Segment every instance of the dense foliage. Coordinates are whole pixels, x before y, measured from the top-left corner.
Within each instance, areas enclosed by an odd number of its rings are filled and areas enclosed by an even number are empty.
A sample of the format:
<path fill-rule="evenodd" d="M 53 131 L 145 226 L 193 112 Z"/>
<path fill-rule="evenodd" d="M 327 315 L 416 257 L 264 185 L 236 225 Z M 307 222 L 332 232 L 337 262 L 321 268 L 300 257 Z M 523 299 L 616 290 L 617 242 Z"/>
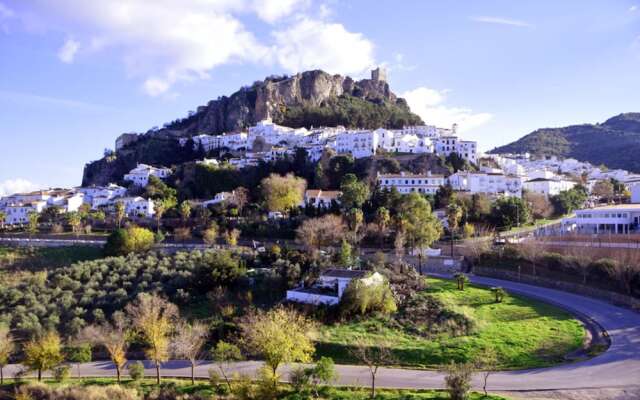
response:
<path fill-rule="evenodd" d="M 151 253 L 143 255 L 132 254 L 126 257 L 115 257 L 92 261 L 82 262 L 39 275 L 14 287 L 8 288 L 0 287 L 0 315 L 9 320 L 12 327 L 25 334 L 55 329 L 65 333 L 77 332 L 89 322 L 101 322 L 115 311 L 120 310 L 141 292 L 160 293 L 182 305 L 194 295 L 206 292 L 219 285 L 232 285 L 246 274 L 238 256 L 229 252 L 208 250 L 188 253 L 180 252 L 174 255 L 166 255 Z"/>

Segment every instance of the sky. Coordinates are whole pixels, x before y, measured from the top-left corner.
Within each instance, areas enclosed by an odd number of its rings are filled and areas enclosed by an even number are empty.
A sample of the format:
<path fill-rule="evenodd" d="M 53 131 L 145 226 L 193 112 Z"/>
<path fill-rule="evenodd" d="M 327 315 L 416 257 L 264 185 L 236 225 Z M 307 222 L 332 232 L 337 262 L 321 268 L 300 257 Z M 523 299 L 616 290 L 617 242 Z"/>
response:
<path fill-rule="evenodd" d="M 386 66 L 392 91 L 405 98 L 426 123 L 446 127 L 458 122 L 462 138 L 478 141 L 481 151 L 506 144 L 538 128 L 601 122 L 622 112 L 640 112 L 640 0 L 552 0 L 524 1 L 355 0 L 100 0 L 0 0 L 0 195 L 37 188 L 79 186 L 84 164 L 101 157 L 105 148 L 113 148 L 116 136 L 124 132 L 142 132 L 182 116 L 213 99 L 274 74 L 292 74 L 315 68 L 365 79 L 374 66 Z"/>

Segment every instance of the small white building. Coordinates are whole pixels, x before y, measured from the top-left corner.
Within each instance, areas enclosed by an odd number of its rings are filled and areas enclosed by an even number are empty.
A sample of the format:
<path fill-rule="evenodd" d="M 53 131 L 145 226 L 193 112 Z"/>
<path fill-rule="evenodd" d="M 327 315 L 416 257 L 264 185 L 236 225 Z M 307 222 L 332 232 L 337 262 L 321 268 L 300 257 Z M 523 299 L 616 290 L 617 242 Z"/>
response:
<path fill-rule="evenodd" d="M 378 142 L 379 138 L 377 132 L 366 130 L 359 131 L 347 131 L 338 134 L 335 139 L 335 150 L 340 154 L 350 154 L 355 158 L 369 157 L 375 155 L 376 150 L 379 146 Z"/>
<path fill-rule="evenodd" d="M 523 188 L 528 191 L 534 193 L 542 194 L 546 196 L 551 196 L 559 194 L 560 192 L 572 189 L 577 183 L 573 181 L 568 180 L 559 178 L 552 179 L 546 178 L 537 178 L 523 182 Z"/>
<path fill-rule="evenodd" d="M 611 205 L 587 209 L 576 210 L 574 217 L 565 218 L 561 221 L 563 232 L 571 232 L 581 234 L 626 234 L 632 232 L 636 232 L 640 223 L 640 204 L 622 204 L 620 205 Z"/>
<path fill-rule="evenodd" d="M 146 187 L 150 176 L 155 176 L 161 179 L 164 179 L 170 176 L 172 172 L 170 168 L 162 167 L 159 168 L 145 164 L 138 164 L 135 168 L 131 170 L 128 174 L 124 175 L 124 180 L 133 182 L 134 185 L 142 187 Z"/>
<path fill-rule="evenodd" d="M 4 225 L 25 224 L 29 222 L 29 214 L 33 213 L 40 214 L 47 206 L 46 201 L 41 200 L 27 203 L 13 203 L 2 208 L 5 214 Z"/>
<path fill-rule="evenodd" d="M 453 135 L 448 136 L 442 136 L 434 140 L 434 149 L 436 154 L 446 157 L 452 153 L 456 153 L 463 159 L 475 164 L 477 161 L 477 142 L 473 141 L 460 140 L 457 136 Z"/>
<path fill-rule="evenodd" d="M 429 172 L 425 174 L 413 174 L 402 172 L 399 174 L 382 174 L 378 173 L 377 179 L 378 185 L 381 189 L 385 188 L 390 189 L 394 187 L 402 194 L 407 194 L 413 192 L 431 194 L 435 194 L 440 187 L 446 184 L 446 178 L 442 175 L 434 175 Z"/>
<path fill-rule="evenodd" d="M 305 191 L 303 202 L 301 205 L 302 207 L 306 206 L 310 206 L 318 208 L 327 209 L 331 207 L 333 203 L 339 204 L 340 202 L 341 191 L 330 191 L 315 189 L 310 189 Z"/>
<path fill-rule="evenodd" d="M 460 171 L 449 176 L 448 181 L 454 190 L 472 193 L 483 193 L 491 195 L 501 195 L 521 197 L 522 191 L 522 185 L 521 178 L 515 176 L 511 176 L 500 173 L 474 172 Z"/>
<path fill-rule="evenodd" d="M 331 269 L 322 273 L 316 282 L 310 287 L 306 288 L 302 286 L 287 291 L 286 298 L 289 301 L 309 304 L 322 305 L 337 305 L 342 297 L 348 285 L 354 280 L 359 280 L 366 285 L 378 285 L 384 283 L 385 279 L 380 273 L 361 270 Z"/>
<path fill-rule="evenodd" d="M 145 217 L 150 218 L 155 214 L 154 209 L 154 204 L 153 200 L 143 198 L 138 196 L 136 197 L 125 197 L 117 199 L 111 203 L 114 205 L 120 201 L 124 206 L 126 215 L 130 217 Z"/>

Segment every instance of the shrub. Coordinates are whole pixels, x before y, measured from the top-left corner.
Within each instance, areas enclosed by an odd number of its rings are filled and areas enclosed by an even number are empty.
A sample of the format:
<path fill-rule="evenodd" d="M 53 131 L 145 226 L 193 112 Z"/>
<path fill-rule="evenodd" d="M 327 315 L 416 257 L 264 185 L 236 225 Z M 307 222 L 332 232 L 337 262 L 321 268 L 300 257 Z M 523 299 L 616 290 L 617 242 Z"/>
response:
<path fill-rule="evenodd" d="M 110 255 L 125 255 L 134 252 L 142 252 L 150 250 L 154 244 L 155 238 L 154 233 L 147 229 L 134 226 L 131 226 L 125 229 L 117 229 L 109 236 L 105 245 L 105 254 Z"/>
<path fill-rule="evenodd" d="M 359 280 L 354 280 L 349 284 L 344 293 L 340 303 L 341 310 L 344 315 L 364 315 L 372 313 L 378 313 L 388 315 L 397 311 L 397 307 L 389 284 L 386 280 L 381 284 L 372 284 L 368 285 Z"/>
<path fill-rule="evenodd" d="M 447 375 L 445 378 L 445 384 L 451 400 L 465 400 L 469 398 L 469 392 L 471 388 L 471 379 L 473 371 L 471 364 L 465 363 L 459 364 L 451 362 L 447 368 Z"/>
<path fill-rule="evenodd" d="M 67 365 L 62 365 L 57 366 L 53 370 L 53 375 L 54 379 L 58 382 L 63 382 L 69 379 L 70 377 L 70 367 Z"/>
<path fill-rule="evenodd" d="M 128 365 L 128 371 L 129 375 L 132 380 L 137 381 L 142 380 L 144 377 L 145 369 L 143 364 L 141 361 L 137 361 Z"/>
<path fill-rule="evenodd" d="M 289 381 L 293 388 L 297 392 L 302 392 L 308 390 L 310 382 L 310 376 L 306 368 L 298 366 L 292 370 L 289 375 Z"/>
<path fill-rule="evenodd" d="M 219 386 L 221 379 L 220 374 L 214 369 L 212 368 L 208 370 L 209 381 L 210 387 L 215 388 Z"/>

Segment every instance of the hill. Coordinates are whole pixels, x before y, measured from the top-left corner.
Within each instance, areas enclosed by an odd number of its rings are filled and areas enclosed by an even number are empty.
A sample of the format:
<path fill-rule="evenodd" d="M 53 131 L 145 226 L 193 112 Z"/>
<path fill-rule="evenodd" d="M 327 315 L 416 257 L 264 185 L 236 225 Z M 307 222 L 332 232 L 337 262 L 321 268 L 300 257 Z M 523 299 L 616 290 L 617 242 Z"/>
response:
<path fill-rule="evenodd" d="M 411 112 L 405 100 L 396 96 L 391 90 L 387 82 L 379 79 L 364 79 L 356 81 L 347 76 L 332 75 L 320 70 L 301 72 L 293 76 L 271 76 L 244 87 L 229 96 L 222 96 L 188 113 L 187 117 L 167 123 L 160 129 L 151 130 L 140 136 L 138 141 L 126 147 L 117 153 L 87 164 L 83 176 L 83 185 L 102 184 L 118 180 L 139 162 L 169 166 L 189 161 L 193 156 L 178 149 L 177 138 L 200 134 L 216 134 L 243 130 L 268 117 L 278 124 L 293 127 L 333 126 L 342 125 L 348 128 L 376 128 L 380 127 L 395 128 L 422 123 L 421 118 Z"/>
<path fill-rule="evenodd" d="M 537 156 L 548 155 L 573 158 L 597 165 L 603 164 L 610 168 L 620 168 L 635 172 L 640 172 L 640 160 L 637 156 L 640 151 L 640 113 L 623 113 L 598 124 L 589 124 L 575 125 L 559 128 L 547 128 L 539 129 L 510 144 L 493 149 L 490 153 L 521 153 L 528 152 Z"/>

